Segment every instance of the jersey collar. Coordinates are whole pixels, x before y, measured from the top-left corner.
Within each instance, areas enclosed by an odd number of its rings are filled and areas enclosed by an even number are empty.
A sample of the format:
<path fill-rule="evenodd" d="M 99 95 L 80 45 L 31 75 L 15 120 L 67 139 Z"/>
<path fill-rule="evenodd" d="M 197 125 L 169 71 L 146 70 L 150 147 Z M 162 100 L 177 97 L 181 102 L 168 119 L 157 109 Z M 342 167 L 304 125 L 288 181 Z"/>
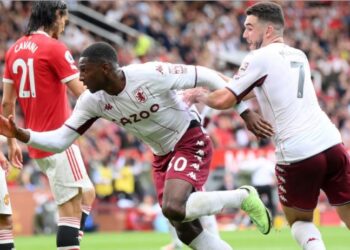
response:
<path fill-rule="evenodd" d="M 46 37 L 51 37 L 48 35 L 49 34 L 43 31 L 39 30 L 37 31 L 31 32 L 31 34 L 42 34 L 48 36 Z"/>

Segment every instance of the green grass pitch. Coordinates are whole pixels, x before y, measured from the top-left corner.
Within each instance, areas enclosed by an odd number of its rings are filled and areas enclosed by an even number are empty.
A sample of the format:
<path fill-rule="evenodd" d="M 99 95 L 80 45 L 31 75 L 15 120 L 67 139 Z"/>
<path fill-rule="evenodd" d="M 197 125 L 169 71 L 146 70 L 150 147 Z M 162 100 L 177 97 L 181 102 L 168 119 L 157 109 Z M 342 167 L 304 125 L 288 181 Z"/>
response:
<path fill-rule="evenodd" d="M 169 243 L 170 237 L 167 233 L 142 232 L 118 232 L 114 233 L 99 233 L 85 234 L 84 238 L 81 245 L 81 250 L 159 250 L 161 246 Z M 266 236 L 262 235 L 256 230 L 251 230 L 224 232 L 221 233 L 222 238 L 228 242 L 232 246 L 234 250 L 298 250 L 298 247 L 291 237 L 289 229 L 283 229 L 280 231 L 272 230 L 270 234 Z M 328 250 L 350 250 L 350 233 L 345 227 L 322 227 L 321 231 Z M 30 237 L 15 237 L 16 250 L 55 250 L 55 236 L 34 236 Z M 188 248 L 183 248 L 187 250 Z"/>

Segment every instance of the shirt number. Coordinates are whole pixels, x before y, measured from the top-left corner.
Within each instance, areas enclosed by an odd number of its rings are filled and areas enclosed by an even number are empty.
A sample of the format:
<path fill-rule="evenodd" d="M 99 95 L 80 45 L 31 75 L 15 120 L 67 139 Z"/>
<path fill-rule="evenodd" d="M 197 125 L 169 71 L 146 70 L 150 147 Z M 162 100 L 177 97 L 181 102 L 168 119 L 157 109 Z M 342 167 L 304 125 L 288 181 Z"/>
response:
<path fill-rule="evenodd" d="M 297 98 L 303 98 L 303 91 L 305 75 L 304 64 L 300 62 L 298 62 L 292 61 L 290 65 L 291 65 L 292 68 L 298 68 L 299 70 L 298 88 L 297 93 Z"/>
<path fill-rule="evenodd" d="M 27 63 L 22 59 L 17 59 L 14 63 L 12 68 L 14 74 L 18 74 L 19 72 L 19 67 L 22 71 L 22 74 L 20 79 L 19 92 L 19 97 L 22 98 L 27 98 L 31 97 L 35 98 L 36 96 L 35 84 L 34 69 L 34 63 L 33 58 L 29 58 L 27 62 Z M 25 90 L 26 80 L 28 76 L 29 74 L 29 90 Z"/>
<path fill-rule="evenodd" d="M 173 167 L 175 171 L 181 172 L 186 168 L 187 164 L 187 159 L 183 157 L 176 158 L 176 159 L 174 163 L 173 161 L 175 158 L 173 157 L 170 162 L 167 170 L 168 171 Z"/>

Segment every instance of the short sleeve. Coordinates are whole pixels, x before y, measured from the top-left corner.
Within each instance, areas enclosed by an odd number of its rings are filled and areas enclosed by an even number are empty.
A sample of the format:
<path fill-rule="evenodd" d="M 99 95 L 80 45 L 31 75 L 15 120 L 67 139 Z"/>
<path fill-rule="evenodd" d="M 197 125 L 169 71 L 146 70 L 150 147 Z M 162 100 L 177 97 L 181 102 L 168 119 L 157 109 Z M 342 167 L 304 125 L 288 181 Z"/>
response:
<path fill-rule="evenodd" d="M 5 62 L 8 62 L 8 56 L 9 50 L 6 54 L 5 61 L 4 69 L 3 78 L 3 83 L 13 83 L 14 81 L 11 75 L 11 71 L 10 71 L 8 63 Z"/>
<path fill-rule="evenodd" d="M 197 75 L 195 66 L 191 65 L 178 64 L 174 64 L 158 62 L 154 62 L 150 64 L 150 65 L 154 80 L 158 82 L 161 86 L 159 87 L 166 90 L 178 90 L 192 88 L 196 86 Z"/>
<path fill-rule="evenodd" d="M 59 42 L 55 45 L 55 49 L 52 52 L 51 60 L 52 60 L 51 66 L 58 76 L 58 77 L 62 83 L 66 83 L 74 79 L 79 77 L 79 72 L 74 60 L 70 52 L 64 44 L 60 42 Z"/>
<path fill-rule="evenodd" d="M 73 111 L 71 115 L 67 121 L 66 119 L 65 125 L 70 128 L 74 130 L 81 135 L 85 133 L 86 130 L 90 128 L 93 123 L 99 118 L 101 113 L 99 110 L 99 106 L 96 100 L 92 94 L 87 90 L 78 98 L 78 99 Z"/>
<path fill-rule="evenodd" d="M 237 98 L 237 102 L 240 102 L 244 96 L 248 94 L 253 88 L 257 86 L 261 86 L 264 82 L 267 76 L 267 71 L 266 62 L 260 58 L 262 58 L 261 54 L 252 52 L 246 56 L 243 61 L 238 71 L 234 76 L 227 88 L 233 92 Z"/>

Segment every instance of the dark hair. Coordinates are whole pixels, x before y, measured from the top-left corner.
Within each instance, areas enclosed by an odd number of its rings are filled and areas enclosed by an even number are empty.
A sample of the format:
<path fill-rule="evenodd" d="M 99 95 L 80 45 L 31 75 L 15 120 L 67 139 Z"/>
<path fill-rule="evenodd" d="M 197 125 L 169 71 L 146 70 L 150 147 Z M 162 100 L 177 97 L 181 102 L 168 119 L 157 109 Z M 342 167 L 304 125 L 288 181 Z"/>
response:
<path fill-rule="evenodd" d="M 117 53 L 115 49 L 109 44 L 104 42 L 96 42 L 98 43 L 94 43 L 88 47 L 81 53 L 81 57 L 86 57 L 91 61 L 100 61 L 104 62 L 106 61 L 114 63 L 118 63 Z"/>
<path fill-rule="evenodd" d="M 271 22 L 275 24 L 283 26 L 281 28 L 285 27 L 284 26 L 284 18 L 283 11 L 280 5 L 277 4 L 272 2 L 261 2 L 253 5 L 246 10 L 246 15 L 252 15 L 263 21 L 266 21 Z"/>
<path fill-rule="evenodd" d="M 59 15 L 62 16 L 67 14 L 67 4 L 63 1 L 59 0 L 61 1 L 35 1 L 32 5 L 31 15 L 29 19 L 29 22 L 27 28 L 25 32 L 25 35 L 30 35 L 30 33 L 37 30 L 41 27 L 47 28 L 51 28 L 54 23 L 56 20 L 56 11 L 59 10 Z"/>

